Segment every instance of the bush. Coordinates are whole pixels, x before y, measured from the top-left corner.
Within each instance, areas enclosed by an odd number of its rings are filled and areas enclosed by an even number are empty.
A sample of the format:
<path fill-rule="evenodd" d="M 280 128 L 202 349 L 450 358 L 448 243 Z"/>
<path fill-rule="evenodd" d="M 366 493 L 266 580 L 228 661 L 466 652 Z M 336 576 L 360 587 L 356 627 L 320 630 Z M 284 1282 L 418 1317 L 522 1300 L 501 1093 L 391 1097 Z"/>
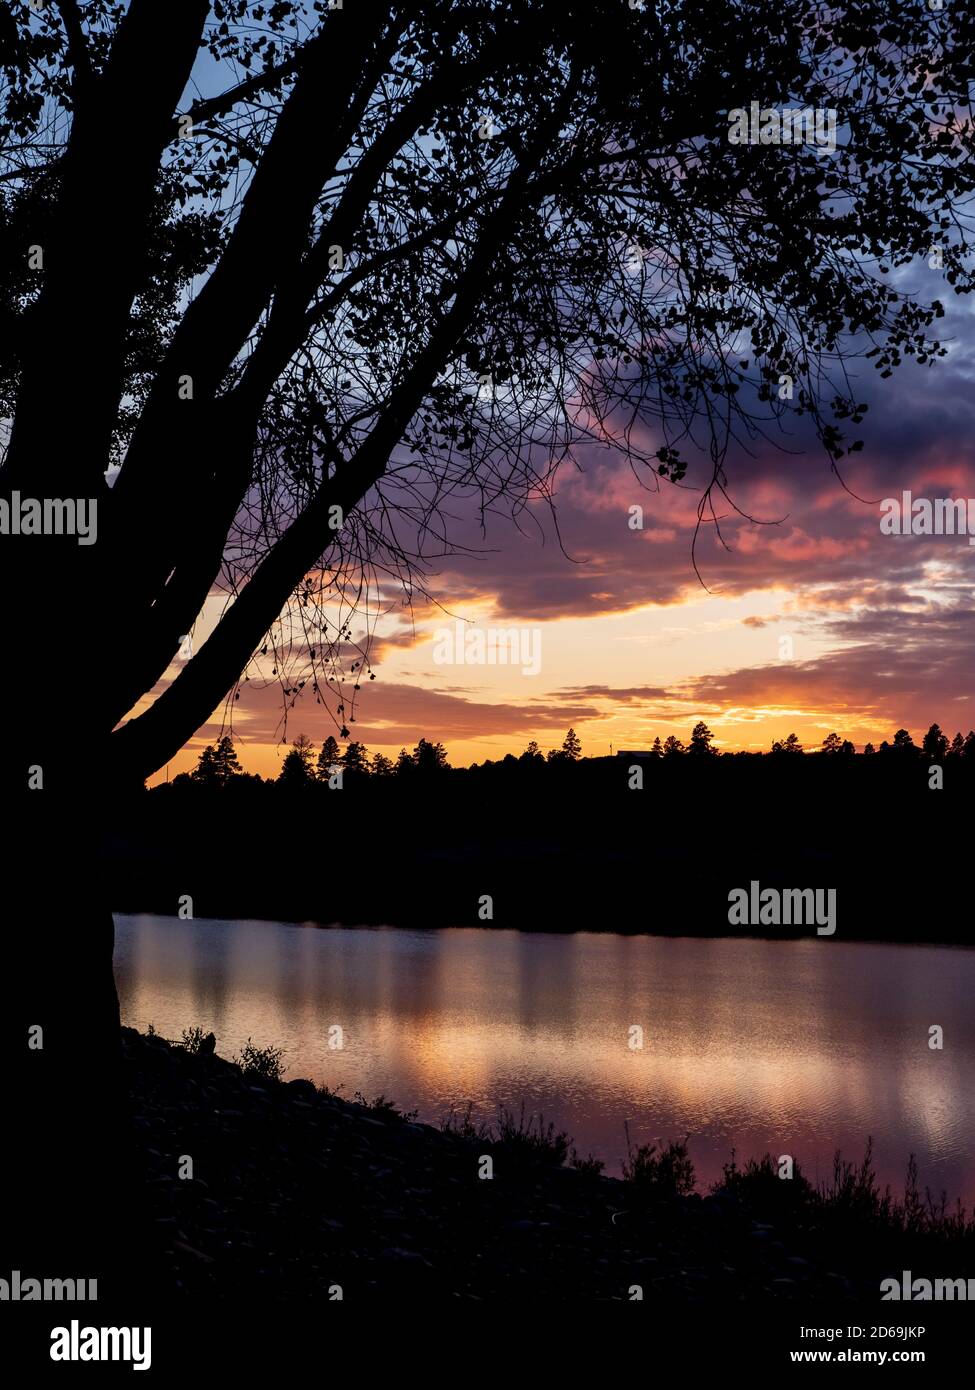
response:
<path fill-rule="evenodd" d="M 355 1103 L 387 1120 L 392 1120 L 410 1124 L 416 1119 L 420 1111 L 401 1112 L 395 1102 L 381 1094 L 370 1102 L 361 1091 L 356 1091 L 353 1098 Z M 331 1098 L 332 1093 L 326 1091 L 326 1095 Z"/>
<path fill-rule="evenodd" d="M 597 1176 L 601 1175 L 605 1167 L 604 1161 L 595 1157 L 591 1153 L 585 1158 L 580 1157 L 574 1147 L 569 1157 L 569 1166 L 575 1170 L 588 1176 Z"/>
<path fill-rule="evenodd" d="M 524 1102 L 517 1121 L 512 1111 L 500 1105 L 496 1146 L 510 1155 L 561 1167 L 568 1156 L 571 1140 L 565 1132 L 556 1130 L 554 1123 L 545 1124 L 543 1115 L 529 1115 L 526 1122 Z"/>
<path fill-rule="evenodd" d="M 469 1102 L 463 1115 L 458 1119 L 453 1108 L 441 1124 L 441 1131 L 470 1142 L 481 1142 L 486 1144 L 494 1142 L 494 1132 L 489 1125 L 479 1122 L 475 1122 L 473 1118 L 473 1103 Z"/>
<path fill-rule="evenodd" d="M 630 1141 L 629 1128 L 626 1124 L 627 1156 L 622 1165 L 623 1179 L 644 1190 L 650 1190 L 662 1196 L 685 1196 L 693 1192 L 695 1183 L 694 1167 L 688 1153 L 688 1136 L 682 1141 L 673 1141 L 659 1152 L 656 1144 L 640 1145 L 634 1149 Z"/>
<path fill-rule="evenodd" d="M 839 1151 L 835 1153 L 832 1178 L 812 1185 L 795 1162 L 791 1181 L 781 1180 L 776 1160 L 769 1154 L 750 1160 L 739 1169 L 733 1151 L 731 1162 L 724 1166 L 724 1182 L 711 1190 L 732 1193 L 747 1211 L 777 1220 L 800 1217 L 805 1224 L 814 1223 L 822 1227 L 944 1239 L 975 1239 L 975 1220 L 960 1204 L 949 1210 L 945 1194 L 935 1199 L 928 1189 L 921 1197 L 916 1159 L 912 1154 L 908 1162 L 903 1201 L 895 1200 L 888 1186 L 880 1187 L 873 1168 L 873 1142 L 868 1138 L 863 1159 L 858 1165 L 843 1159 Z"/>
<path fill-rule="evenodd" d="M 517 1161 L 561 1166 L 569 1154 L 571 1139 L 565 1132 L 556 1130 L 554 1123 L 545 1124 L 543 1116 L 526 1115 L 523 1103 L 518 1117 L 503 1105 L 499 1105 L 497 1127 L 473 1120 L 473 1105 L 469 1103 L 463 1116 L 458 1120 L 452 1110 L 441 1126 L 441 1130 L 468 1141 L 480 1143 Z M 580 1165 L 595 1164 L 600 1160 L 591 1159 L 580 1161 Z"/>
<path fill-rule="evenodd" d="M 269 1081 L 279 1081 L 283 1075 L 284 1069 L 281 1064 L 284 1053 L 282 1049 L 271 1047 L 256 1047 L 249 1038 L 239 1054 L 231 1059 L 238 1065 L 247 1077 Z"/>
<path fill-rule="evenodd" d="M 184 1047 L 189 1053 L 196 1054 L 200 1052 L 202 1044 L 206 1035 L 202 1027 L 197 1026 L 190 1028 L 184 1028 L 181 1035 L 182 1041 L 180 1045 Z"/>

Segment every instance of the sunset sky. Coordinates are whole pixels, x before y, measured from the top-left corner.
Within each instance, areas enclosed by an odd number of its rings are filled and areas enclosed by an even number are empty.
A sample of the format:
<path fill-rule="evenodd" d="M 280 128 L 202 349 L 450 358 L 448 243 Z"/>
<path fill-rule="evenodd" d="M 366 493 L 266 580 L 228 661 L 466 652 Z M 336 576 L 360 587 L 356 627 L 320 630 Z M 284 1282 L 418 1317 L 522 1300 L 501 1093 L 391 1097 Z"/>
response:
<path fill-rule="evenodd" d="M 930 368 L 908 362 L 884 382 L 866 361 L 853 362 L 855 394 L 871 406 L 861 427 L 865 450 L 841 460 L 846 492 L 808 434 L 792 433 L 784 451 L 761 441 L 752 456 L 734 446 L 727 459 L 732 496 L 755 523 L 729 513 L 722 525 L 729 552 L 706 530 L 699 541 L 698 560 L 707 593 L 694 575 L 690 551 L 697 500 L 708 462 L 693 458 L 684 485 L 646 492 L 618 455 L 584 449 L 560 474 L 555 498 L 563 551 L 543 505 L 534 507 L 539 526 L 493 518 L 485 537 L 455 508 L 454 538 L 478 551 L 441 559 L 426 586 L 444 608 L 416 603 L 411 617 L 394 588 L 375 598 L 370 662 L 377 679 L 363 682 L 350 732 L 370 749 L 392 756 L 422 737 L 444 741 L 454 766 L 520 752 L 532 738 L 547 750 L 573 725 L 587 755 L 646 746 L 673 731 L 685 740 L 698 718 L 707 720 L 721 749 L 761 749 L 794 730 L 808 749 L 834 729 L 859 747 L 906 726 L 917 738 L 934 719 L 951 735 L 975 726 L 973 584 L 975 552 L 964 537 L 885 536 L 880 533 L 880 500 L 908 489 L 916 496 L 975 498 L 975 338 L 970 305 L 947 294 L 939 275 L 921 268 L 912 277 L 913 289 L 946 302 L 947 316 L 937 326 L 950 354 Z M 303 695 L 284 723 L 280 685 L 251 679 L 233 708 L 233 730 L 245 769 L 275 776 L 289 740 L 304 731 L 318 744 L 338 725 L 313 696 Z M 459 621 L 540 630 L 540 670 L 531 676 L 510 665 L 446 665 L 435 662 L 436 634 Z M 222 709 L 169 766 L 170 776 L 193 765 L 201 747 L 221 733 Z M 644 530 L 631 529 L 629 508 L 644 506 Z M 206 617 L 193 635 L 197 647 L 207 634 Z M 357 619 L 352 633 L 361 639 L 366 622 Z"/>

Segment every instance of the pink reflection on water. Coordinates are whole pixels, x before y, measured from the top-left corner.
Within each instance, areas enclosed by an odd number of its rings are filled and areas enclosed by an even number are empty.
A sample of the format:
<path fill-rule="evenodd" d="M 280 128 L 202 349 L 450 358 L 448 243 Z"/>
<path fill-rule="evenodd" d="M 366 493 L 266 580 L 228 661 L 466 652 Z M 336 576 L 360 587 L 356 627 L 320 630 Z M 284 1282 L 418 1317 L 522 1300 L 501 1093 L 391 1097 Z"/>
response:
<path fill-rule="evenodd" d="M 608 933 L 535 934 L 479 929 L 417 930 L 296 927 L 290 924 L 118 917 L 117 970 L 124 1022 L 174 1038 L 196 1023 L 217 1034 L 219 1053 L 228 1057 L 247 1040 L 284 1047 L 288 1077 L 307 1076 L 347 1096 L 384 1094 L 432 1124 L 471 1102 L 488 1118 L 500 1103 L 538 1113 L 570 1132 L 580 1153 L 594 1152 L 616 1173 L 625 1150 L 624 1121 L 634 1142 L 689 1136 L 700 1184 L 716 1180 L 733 1147 L 740 1156 L 791 1153 L 812 1177 L 828 1175 L 835 1148 L 858 1160 L 868 1133 L 874 1136 L 877 1175 L 900 1193 L 909 1152 L 918 1155 L 922 1184 L 972 1202 L 975 1099 L 968 1081 L 975 1058 L 975 1027 L 970 1016 L 975 953 L 960 949 L 851 943 L 816 939 L 789 942 L 625 936 Z M 928 1048 L 930 1025 L 944 1028 L 944 1050 Z M 643 1049 L 629 1047 L 633 1025 L 643 1028 Z M 340 1051 L 327 1046 L 336 1024 L 343 1031 Z"/>

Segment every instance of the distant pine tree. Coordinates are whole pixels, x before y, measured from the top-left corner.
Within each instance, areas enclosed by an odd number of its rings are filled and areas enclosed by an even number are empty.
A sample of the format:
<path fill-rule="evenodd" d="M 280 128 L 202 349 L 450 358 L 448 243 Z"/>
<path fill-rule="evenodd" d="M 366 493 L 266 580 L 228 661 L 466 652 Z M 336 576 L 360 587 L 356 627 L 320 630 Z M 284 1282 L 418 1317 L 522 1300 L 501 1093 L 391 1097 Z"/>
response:
<path fill-rule="evenodd" d="M 316 767 L 316 775 L 319 780 L 328 781 L 333 769 L 342 761 L 339 746 L 334 736 L 330 735 L 324 741 L 318 756 Z"/>
<path fill-rule="evenodd" d="M 350 742 L 347 746 L 343 761 L 345 770 L 358 775 L 368 774 L 370 769 L 367 749 L 360 742 Z"/>
<path fill-rule="evenodd" d="M 573 728 L 570 727 L 565 737 L 561 750 L 563 757 L 568 761 L 574 761 L 578 760 L 581 754 L 581 743 Z"/>
<path fill-rule="evenodd" d="M 925 735 L 922 744 L 922 752 L 926 758 L 933 762 L 940 763 L 946 757 L 949 745 L 947 738 L 937 723 L 933 723 Z"/>
<path fill-rule="evenodd" d="M 414 750 L 412 760 L 416 771 L 423 773 L 434 773 L 447 770 L 448 766 L 446 750 L 442 744 L 438 742 L 434 744 L 422 737 Z"/>
<path fill-rule="evenodd" d="M 705 755 L 716 755 L 717 750 L 712 747 L 713 735 L 711 731 L 704 721 L 699 721 L 692 731 L 690 744 L 687 751 L 691 754 L 700 756 Z"/>
<path fill-rule="evenodd" d="M 277 783 L 285 787 L 292 789 L 310 784 L 315 779 L 312 767 L 312 754 L 313 746 L 311 741 L 305 734 L 299 734 L 284 759 Z"/>
<path fill-rule="evenodd" d="M 219 784 L 216 772 L 216 751 L 214 745 L 207 745 L 201 752 L 196 767 L 191 775 L 193 780 L 200 785 L 213 786 Z"/>
<path fill-rule="evenodd" d="M 191 775 L 193 780 L 199 784 L 220 787 L 224 787 L 231 778 L 243 774 L 231 736 L 224 735 L 216 745 L 210 745 L 203 749 L 195 769 Z"/>

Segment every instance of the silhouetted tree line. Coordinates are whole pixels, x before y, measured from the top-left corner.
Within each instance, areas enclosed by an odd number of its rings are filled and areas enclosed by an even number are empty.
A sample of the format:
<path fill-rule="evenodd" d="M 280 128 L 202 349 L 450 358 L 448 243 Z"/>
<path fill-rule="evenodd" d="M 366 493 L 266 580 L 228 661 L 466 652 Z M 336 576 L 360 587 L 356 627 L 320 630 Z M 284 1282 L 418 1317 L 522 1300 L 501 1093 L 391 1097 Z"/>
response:
<path fill-rule="evenodd" d="M 423 738 L 412 751 L 374 756 L 358 741 L 296 739 L 285 752 L 279 775 L 268 780 L 239 771 L 239 746 L 226 737 L 202 752 L 195 770 L 132 800 L 114 833 L 111 864 L 118 911 L 172 913 L 182 894 L 192 894 L 195 916 L 408 925 L 486 925 L 478 915 L 479 894 L 492 894 L 495 926 L 531 930 L 675 931 L 709 935 L 732 930 L 727 921 L 729 887 L 753 880 L 780 887 L 820 882 L 837 890 L 843 936 L 882 940 L 971 940 L 963 876 L 948 876 L 932 913 L 928 877 L 897 872 L 896 852 L 905 830 L 920 825 L 945 862 L 963 862 L 971 835 L 963 808 L 975 787 L 975 735 L 949 741 L 937 725 L 916 742 L 900 730 L 871 753 L 857 752 L 837 731 L 804 750 L 798 737 L 776 739 L 776 749 L 719 753 L 704 720 L 698 726 L 653 748 L 614 750 L 614 756 L 585 755 L 574 734 L 550 753 L 534 744 L 496 760 L 451 767 L 444 745 Z M 341 837 L 341 872 L 315 875 L 288 872 L 297 833 Z"/>
<path fill-rule="evenodd" d="M 421 738 L 411 753 L 403 747 L 394 761 L 382 753 L 371 754 L 361 742 L 349 740 L 343 752 L 336 738 L 328 736 L 316 753 L 314 742 L 304 734 L 297 735 L 284 758 L 278 778 L 268 779 L 243 771 L 231 736 L 227 735 L 203 749 L 194 770 L 174 777 L 172 786 L 222 788 L 231 782 L 275 785 L 291 791 L 322 784 L 334 786 L 389 779 L 427 778 L 492 770 L 531 772 L 542 769 L 557 769 L 581 762 L 607 761 L 603 759 L 582 759 L 582 743 L 571 727 L 560 746 L 544 753 L 533 739 L 522 753 L 459 769 L 451 768 L 444 744 Z M 854 757 L 874 756 L 921 760 L 938 765 L 949 759 L 975 759 L 975 731 L 949 739 L 937 723 L 933 723 L 918 747 L 906 729 L 897 730 L 891 741 L 883 740 L 877 749 L 869 741 L 858 755 L 852 742 L 831 731 L 811 756 L 822 755 L 844 761 Z M 696 723 L 687 746 L 676 735 L 654 739 L 650 749 L 621 751 L 616 758 L 638 761 L 715 758 L 743 760 L 772 759 L 808 754 L 795 733 L 772 743 L 768 752 L 721 752 L 714 747 L 714 736 L 705 722 Z"/>

